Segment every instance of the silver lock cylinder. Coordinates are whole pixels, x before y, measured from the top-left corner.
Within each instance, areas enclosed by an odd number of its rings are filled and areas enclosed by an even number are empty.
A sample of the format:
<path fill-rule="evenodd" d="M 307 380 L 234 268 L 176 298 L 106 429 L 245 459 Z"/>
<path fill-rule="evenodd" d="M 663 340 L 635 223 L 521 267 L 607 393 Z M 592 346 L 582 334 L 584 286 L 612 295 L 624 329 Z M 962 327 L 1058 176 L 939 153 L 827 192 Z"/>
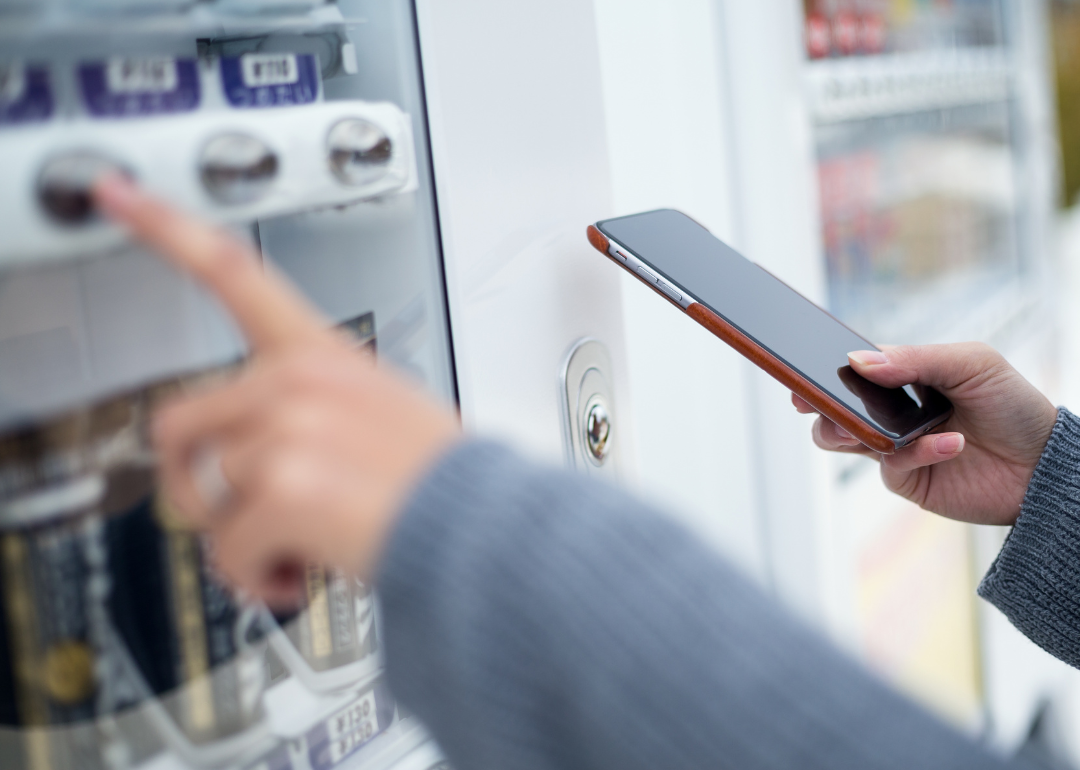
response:
<path fill-rule="evenodd" d="M 611 386 L 612 366 L 607 348 L 596 339 L 583 339 L 574 344 L 568 354 L 560 373 L 560 397 L 563 407 L 563 431 L 565 451 L 568 463 L 580 470 L 590 474 L 615 475 L 618 471 L 617 436 L 613 390 Z"/>
<path fill-rule="evenodd" d="M 589 460 L 595 464 L 602 465 L 607 458 L 611 439 L 611 423 L 609 414 L 600 396 L 593 396 L 586 408 L 586 418 L 583 428 L 586 447 L 589 451 Z"/>
<path fill-rule="evenodd" d="M 92 222 L 97 218 L 91 192 L 92 184 L 106 172 L 120 173 L 128 176 L 132 176 L 120 163 L 102 154 L 87 150 L 80 150 L 53 157 L 46 162 L 39 173 L 36 192 L 39 204 L 51 220 L 64 226 L 81 226 Z"/>
<path fill-rule="evenodd" d="M 241 205 L 255 202 L 263 198 L 273 185 L 278 173 L 279 163 L 276 153 L 262 141 L 250 135 L 239 133 L 228 133 L 214 137 L 204 147 L 200 155 L 199 170 L 202 183 L 208 194 L 217 202 L 226 205 Z"/>
<path fill-rule="evenodd" d="M 341 183 L 351 186 L 363 186 L 378 181 L 388 172 L 394 149 L 392 141 L 383 129 L 370 121 L 360 118 L 350 118 L 338 122 L 332 127 L 328 136 L 328 154 L 331 171 Z"/>

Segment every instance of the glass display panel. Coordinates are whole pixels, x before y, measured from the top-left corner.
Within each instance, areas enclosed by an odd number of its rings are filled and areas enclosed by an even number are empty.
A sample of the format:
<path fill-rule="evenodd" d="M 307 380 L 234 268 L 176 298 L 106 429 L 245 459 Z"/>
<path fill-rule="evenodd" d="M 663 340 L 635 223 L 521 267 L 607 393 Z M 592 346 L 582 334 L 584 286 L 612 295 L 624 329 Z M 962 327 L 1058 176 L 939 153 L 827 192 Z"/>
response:
<path fill-rule="evenodd" d="M 913 342 L 931 338 L 936 330 L 946 329 L 1020 274 L 1021 266 L 1016 232 L 1019 209 L 1008 103 L 951 107 L 927 112 L 817 126 L 817 144 L 822 224 L 827 265 L 830 311 L 878 343 Z"/>
<path fill-rule="evenodd" d="M 408 0 L 216 0 L 64 0 L 50 4 L 0 0 L 0 221 L 6 236 L 0 243 L 0 768 L 47 770 L 164 767 L 294 768 L 383 767 L 427 738 L 415 719 L 398 707 L 382 678 L 382 645 L 375 596 L 352 577 L 309 564 L 302 605 L 279 615 L 234 593 L 216 572 L 211 544 L 184 526 L 158 488 L 148 426 L 161 402 L 229 376 L 245 355 L 245 345 L 213 299 L 96 216 L 87 194 L 88 181 L 105 168 L 121 168 L 179 206 L 227 227 L 278 266 L 360 349 L 386 358 L 448 402 L 456 397 L 413 4 Z"/>
<path fill-rule="evenodd" d="M 1002 0 L 804 0 L 807 55 L 814 59 L 983 47 L 995 47 L 1005 45 Z"/>

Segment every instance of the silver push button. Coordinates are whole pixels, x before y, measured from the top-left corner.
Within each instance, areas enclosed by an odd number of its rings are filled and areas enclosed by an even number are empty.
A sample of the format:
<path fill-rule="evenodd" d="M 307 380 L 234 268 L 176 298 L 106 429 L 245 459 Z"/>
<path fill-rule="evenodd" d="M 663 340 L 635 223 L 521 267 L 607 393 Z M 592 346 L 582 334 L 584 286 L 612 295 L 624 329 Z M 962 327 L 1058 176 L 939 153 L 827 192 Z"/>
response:
<path fill-rule="evenodd" d="M 367 120 L 356 117 L 337 122 L 328 135 L 328 152 L 331 171 L 339 181 L 350 186 L 364 186 L 379 180 L 386 174 L 393 156 L 393 144 L 382 128 Z"/>
<path fill-rule="evenodd" d="M 279 164 L 277 155 L 262 141 L 246 134 L 230 133 L 218 136 L 210 140 L 203 149 L 200 160 L 200 175 L 205 189 L 214 200 L 224 205 L 239 205 L 252 203 L 264 197 L 271 187 L 277 175 Z"/>
<path fill-rule="evenodd" d="M 585 436 L 588 449 L 595 461 L 602 464 L 608 455 L 609 440 L 611 435 L 611 423 L 609 414 L 602 403 L 593 403 L 586 417 Z"/>
<path fill-rule="evenodd" d="M 658 280 L 657 283 L 658 288 L 666 295 L 677 302 L 682 302 L 682 295 L 671 286 L 662 280 Z"/>
<path fill-rule="evenodd" d="M 659 281 L 658 277 L 646 269 L 642 267 L 637 267 L 636 272 L 642 277 L 649 282 L 655 284 Z"/>

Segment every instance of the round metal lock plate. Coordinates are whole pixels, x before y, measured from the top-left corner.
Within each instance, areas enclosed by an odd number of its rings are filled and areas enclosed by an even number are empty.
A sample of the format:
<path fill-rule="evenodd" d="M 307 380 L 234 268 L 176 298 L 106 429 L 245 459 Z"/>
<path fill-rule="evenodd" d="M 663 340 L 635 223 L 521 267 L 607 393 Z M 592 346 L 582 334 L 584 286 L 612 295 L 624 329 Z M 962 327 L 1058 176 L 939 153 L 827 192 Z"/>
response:
<path fill-rule="evenodd" d="M 38 176 L 37 193 L 39 204 L 52 220 L 60 225 L 75 226 L 87 224 L 97 219 L 91 193 L 91 188 L 96 179 L 106 172 L 117 172 L 130 176 L 129 172 L 117 162 L 103 155 L 90 151 L 76 151 L 54 157 L 46 162 Z"/>
<path fill-rule="evenodd" d="M 393 156 L 393 143 L 383 129 L 367 120 L 356 117 L 339 121 L 333 126 L 328 137 L 328 152 L 331 171 L 340 182 L 352 186 L 361 186 L 373 183 L 385 176 Z"/>
<path fill-rule="evenodd" d="M 595 395 L 587 405 L 583 427 L 585 445 L 590 459 L 595 465 L 603 465 L 609 454 L 612 428 L 610 415 L 602 399 Z"/>
<path fill-rule="evenodd" d="M 247 134 L 229 133 L 214 137 L 203 148 L 199 164 L 201 180 L 208 194 L 219 203 L 227 205 L 239 205 L 252 203 L 262 198 L 270 189 L 278 173 L 279 163 L 277 155 L 262 141 Z"/>

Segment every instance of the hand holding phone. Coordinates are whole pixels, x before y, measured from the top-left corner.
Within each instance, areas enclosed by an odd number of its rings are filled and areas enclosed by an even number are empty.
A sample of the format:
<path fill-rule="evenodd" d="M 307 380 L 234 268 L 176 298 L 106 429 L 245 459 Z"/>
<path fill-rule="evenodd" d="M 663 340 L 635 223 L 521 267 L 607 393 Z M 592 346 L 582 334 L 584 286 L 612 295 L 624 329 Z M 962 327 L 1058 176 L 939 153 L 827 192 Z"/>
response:
<path fill-rule="evenodd" d="M 927 509 L 958 520 L 1009 525 L 1016 519 L 1025 492 L 1057 417 L 1055 407 L 988 346 L 976 344 L 879 349 L 757 265 L 751 263 L 684 214 L 663 210 L 599 222 L 587 232 L 592 245 L 630 272 L 790 389 L 797 409 L 822 415 L 813 428 L 816 443 L 827 450 L 862 453 L 881 460 L 883 481 L 892 490 Z M 924 435 L 939 427 L 950 432 Z"/>
<path fill-rule="evenodd" d="M 877 351 L 857 351 L 851 359 L 852 368 L 864 378 L 886 387 L 901 383 L 931 385 L 952 401 L 954 413 L 942 427 L 946 432 L 922 437 L 894 455 L 878 455 L 823 416 L 813 426 L 813 439 L 818 446 L 829 451 L 864 454 L 881 461 L 881 478 L 889 489 L 926 509 L 954 519 L 982 524 L 1011 525 L 1016 521 L 1026 490 L 1056 422 L 1058 410 L 993 349 L 980 343 L 895 347 Z M 795 394 L 792 401 L 801 413 L 817 412 Z"/>

